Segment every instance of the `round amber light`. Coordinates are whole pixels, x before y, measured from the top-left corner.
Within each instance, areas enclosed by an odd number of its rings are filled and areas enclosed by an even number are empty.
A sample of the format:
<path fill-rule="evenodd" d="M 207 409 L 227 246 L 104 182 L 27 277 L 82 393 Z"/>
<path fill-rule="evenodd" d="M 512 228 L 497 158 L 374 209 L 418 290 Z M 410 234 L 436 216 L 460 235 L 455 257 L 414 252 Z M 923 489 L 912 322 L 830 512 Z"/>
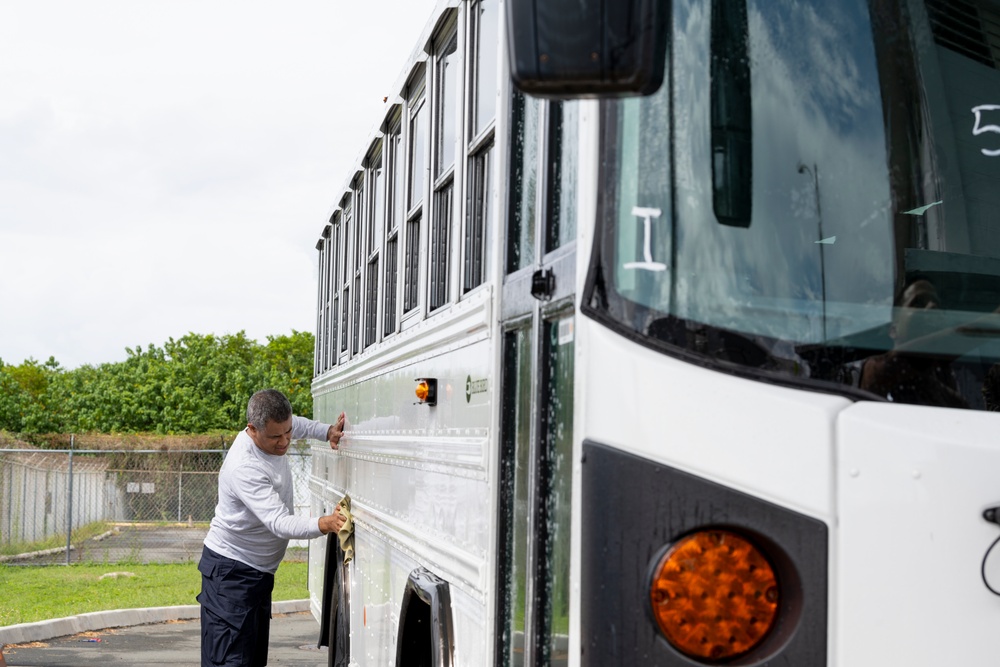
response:
<path fill-rule="evenodd" d="M 418 400 L 423 401 L 427 399 L 429 392 L 429 387 L 428 382 L 422 381 L 418 383 L 415 392 L 416 396 Z"/>
<path fill-rule="evenodd" d="M 657 566 L 651 587 L 651 604 L 657 623 L 671 645 L 684 654 L 698 659 L 715 661 L 733 658 L 745 654 L 760 644 L 774 625 L 779 601 L 779 588 L 774 571 L 764 554 L 746 539 L 732 532 L 711 529 L 689 535 L 670 547 Z"/>

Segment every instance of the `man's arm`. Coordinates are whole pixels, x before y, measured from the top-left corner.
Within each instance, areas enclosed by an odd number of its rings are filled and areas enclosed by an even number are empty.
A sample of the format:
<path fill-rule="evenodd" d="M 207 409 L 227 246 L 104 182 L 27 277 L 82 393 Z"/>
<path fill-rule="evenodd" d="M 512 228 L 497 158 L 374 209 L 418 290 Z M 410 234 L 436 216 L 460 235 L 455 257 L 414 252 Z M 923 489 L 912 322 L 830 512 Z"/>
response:
<path fill-rule="evenodd" d="M 342 411 L 335 424 L 330 425 L 317 421 L 294 415 L 292 419 L 292 440 L 307 438 L 328 441 L 332 449 L 338 449 L 339 442 L 342 436 L 347 416 Z"/>
<path fill-rule="evenodd" d="M 234 470 L 231 475 L 234 492 L 244 506 L 271 533 L 277 537 L 285 539 L 311 539 L 322 534 L 318 519 L 314 517 L 294 515 L 282 500 L 266 472 L 253 465 L 244 465 Z"/>

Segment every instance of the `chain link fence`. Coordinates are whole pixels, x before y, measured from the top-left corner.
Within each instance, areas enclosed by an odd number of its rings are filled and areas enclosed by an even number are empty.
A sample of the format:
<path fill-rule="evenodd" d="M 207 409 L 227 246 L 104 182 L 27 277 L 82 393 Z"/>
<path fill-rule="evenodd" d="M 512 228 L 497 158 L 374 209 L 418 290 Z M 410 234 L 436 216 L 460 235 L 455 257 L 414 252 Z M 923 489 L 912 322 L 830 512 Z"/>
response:
<path fill-rule="evenodd" d="M 103 442 L 101 449 L 78 447 L 74 437 L 66 449 L 41 449 L 21 444 L 0 446 L 0 563 L 23 565 L 84 562 L 172 562 L 197 560 L 217 502 L 218 473 L 227 449 L 176 449 L 164 446 L 159 449 L 116 449 Z M 287 453 L 295 482 L 296 514 L 308 513 L 309 448 L 303 442 Z M 289 557 L 294 558 L 306 542 L 292 542 Z"/>

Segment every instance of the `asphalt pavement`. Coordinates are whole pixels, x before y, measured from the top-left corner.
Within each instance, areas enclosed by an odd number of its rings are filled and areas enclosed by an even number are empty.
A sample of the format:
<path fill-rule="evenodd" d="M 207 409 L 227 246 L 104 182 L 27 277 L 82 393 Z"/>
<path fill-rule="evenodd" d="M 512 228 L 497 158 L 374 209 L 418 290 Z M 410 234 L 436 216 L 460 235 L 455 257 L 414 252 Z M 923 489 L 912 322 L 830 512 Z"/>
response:
<path fill-rule="evenodd" d="M 91 539 L 74 544 L 67 559 L 65 549 L 60 548 L 0 559 L 9 561 L 13 564 L 29 566 L 74 563 L 115 563 L 123 561 L 145 563 L 197 562 L 200 558 L 207 527 L 201 525 L 188 527 L 181 524 L 169 525 L 138 525 L 120 524 L 108 532 Z"/>
<path fill-rule="evenodd" d="M 207 525 L 186 526 L 182 524 L 156 525 L 130 524 L 120 524 L 102 535 L 74 544 L 67 559 L 65 547 L 11 556 L 0 556 L 0 561 L 19 566 L 56 565 L 82 563 L 116 563 L 123 562 L 156 563 L 198 562 L 202 553 L 203 543 L 208 530 Z M 299 547 L 305 542 L 297 541 L 287 551 L 283 561 L 303 561 L 307 556 L 307 550 Z"/>
<path fill-rule="evenodd" d="M 123 665 L 146 666 L 169 665 L 180 667 L 200 665 L 200 623 L 196 618 L 89 631 L 44 640 L 4 646 L 0 665 L 5 658 L 7 667 L 78 667 L 86 665 Z M 328 648 L 316 648 L 319 631 L 318 623 L 308 611 L 272 615 L 268 666 L 328 667 Z"/>

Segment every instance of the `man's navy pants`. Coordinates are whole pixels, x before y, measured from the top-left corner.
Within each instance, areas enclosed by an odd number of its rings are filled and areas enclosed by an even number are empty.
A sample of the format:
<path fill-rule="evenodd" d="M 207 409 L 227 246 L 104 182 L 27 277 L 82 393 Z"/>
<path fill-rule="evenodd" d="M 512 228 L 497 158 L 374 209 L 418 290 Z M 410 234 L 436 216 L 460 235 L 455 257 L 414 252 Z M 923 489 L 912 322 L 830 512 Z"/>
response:
<path fill-rule="evenodd" d="M 201 667 L 265 667 L 267 658 L 271 612 L 271 598 L 275 575 L 257 570 L 245 564 L 226 557 L 204 547 L 198 568 L 202 575 L 202 589 L 197 599 L 201 606 Z"/>

